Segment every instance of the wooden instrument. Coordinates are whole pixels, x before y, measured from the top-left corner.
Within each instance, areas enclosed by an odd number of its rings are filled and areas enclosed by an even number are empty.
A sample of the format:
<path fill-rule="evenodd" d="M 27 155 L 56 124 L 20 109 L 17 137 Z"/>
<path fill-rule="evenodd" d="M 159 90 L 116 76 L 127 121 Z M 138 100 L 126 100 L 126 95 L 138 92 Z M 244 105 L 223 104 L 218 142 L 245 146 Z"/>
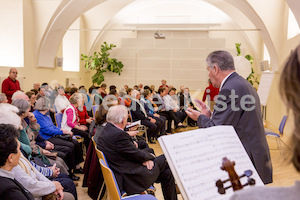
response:
<path fill-rule="evenodd" d="M 249 185 L 255 185 L 255 180 L 252 178 L 249 177 L 252 175 L 252 171 L 250 170 L 246 170 L 243 175 L 239 176 L 237 174 L 234 168 L 235 162 L 233 161 L 231 161 L 225 157 L 222 160 L 222 164 L 221 169 L 227 171 L 230 178 L 223 181 L 219 179 L 216 183 L 216 185 L 218 188 L 218 192 L 221 194 L 225 194 L 227 189 L 231 188 L 232 186 L 233 191 L 239 190 L 243 188 L 244 186 Z M 242 177 L 248 177 L 247 183 L 243 185 L 241 184 L 240 179 L 240 178 L 244 178 Z M 224 188 L 224 183 L 228 182 L 226 181 L 230 181 L 231 183 L 231 185 Z"/>

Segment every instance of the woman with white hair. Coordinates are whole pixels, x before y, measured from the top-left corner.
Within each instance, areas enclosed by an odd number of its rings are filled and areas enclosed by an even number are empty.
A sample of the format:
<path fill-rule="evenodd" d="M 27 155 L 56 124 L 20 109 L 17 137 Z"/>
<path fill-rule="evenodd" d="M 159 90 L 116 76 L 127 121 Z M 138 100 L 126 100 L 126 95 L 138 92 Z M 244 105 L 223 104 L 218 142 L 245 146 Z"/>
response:
<path fill-rule="evenodd" d="M 0 103 L 8 103 L 8 100 L 5 94 L 4 93 L 0 93 Z"/>
<path fill-rule="evenodd" d="M 63 87 L 64 86 L 59 86 L 57 89 L 58 96 L 55 99 L 55 100 L 54 104 L 57 112 L 59 113 L 63 113 L 63 112 L 70 104 L 69 100 L 68 99 L 65 95 L 65 91 Z"/>
<path fill-rule="evenodd" d="M 89 134 L 86 132 L 87 128 L 87 127 L 78 123 L 78 107 L 82 107 L 84 102 L 83 101 L 82 95 L 78 93 L 74 93 L 70 98 L 69 100 L 71 104 L 65 109 L 63 116 L 61 125 L 62 129 L 70 131 L 74 133 L 74 135 L 79 135 L 84 138 L 84 142 L 87 149 L 88 148 L 90 140 Z"/>

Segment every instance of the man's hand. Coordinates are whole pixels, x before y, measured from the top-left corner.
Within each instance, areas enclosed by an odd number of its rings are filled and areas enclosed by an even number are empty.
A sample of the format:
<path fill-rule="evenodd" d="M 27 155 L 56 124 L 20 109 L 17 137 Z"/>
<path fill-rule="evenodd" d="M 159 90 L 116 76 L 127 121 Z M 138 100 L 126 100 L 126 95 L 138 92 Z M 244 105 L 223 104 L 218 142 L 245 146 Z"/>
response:
<path fill-rule="evenodd" d="M 133 137 L 137 135 L 138 131 L 127 131 L 128 134 Z"/>
<path fill-rule="evenodd" d="M 54 144 L 49 141 L 45 141 L 45 145 L 46 145 L 45 149 L 47 150 L 51 150 L 54 149 Z"/>
<path fill-rule="evenodd" d="M 138 143 L 135 141 L 133 141 L 133 145 L 134 144 L 137 149 L 138 147 Z"/>
<path fill-rule="evenodd" d="M 154 166 L 154 162 L 151 160 L 149 160 L 143 163 L 143 165 L 147 167 L 148 170 L 151 170 Z"/>
<path fill-rule="evenodd" d="M 87 121 L 86 122 L 90 124 L 92 123 L 93 119 L 94 118 L 89 118 L 85 120 Z"/>
<path fill-rule="evenodd" d="M 159 118 L 161 116 L 159 114 L 155 113 L 152 115 Z"/>
<path fill-rule="evenodd" d="M 52 177 L 55 178 L 60 174 L 60 169 L 56 167 L 56 163 L 53 163 L 55 164 L 51 167 L 48 168 L 50 169 L 54 172 L 53 173 Z"/>
<path fill-rule="evenodd" d="M 87 129 L 87 127 L 83 125 L 80 125 L 78 129 L 84 131 L 88 130 Z"/>
<path fill-rule="evenodd" d="M 196 110 L 194 110 L 190 108 L 189 108 L 185 111 L 189 117 L 195 121 L 197 121 L 199 117 L 201 114 L 202 113 Z"/>
<path fill-rule="evenodd" d="M 208 117 L 209 118 L 211 117 L 211 113 L 210 110 L 205 103 L 198 99 L 195 99 L 194 101 L 197 107 L 201 108 L 201 113 Z"/>
<path fill-rule="evenodd" d="M 154 125 L 156 122 L 156 120 L 150 117 L 150 123 L 151 121 Z"/>
<path fill-rule="evenodd" d="M 28 118 L 30 122 L 36 122 L 36 119 L 33 113 L 31 112 L 28 113 Z"/>

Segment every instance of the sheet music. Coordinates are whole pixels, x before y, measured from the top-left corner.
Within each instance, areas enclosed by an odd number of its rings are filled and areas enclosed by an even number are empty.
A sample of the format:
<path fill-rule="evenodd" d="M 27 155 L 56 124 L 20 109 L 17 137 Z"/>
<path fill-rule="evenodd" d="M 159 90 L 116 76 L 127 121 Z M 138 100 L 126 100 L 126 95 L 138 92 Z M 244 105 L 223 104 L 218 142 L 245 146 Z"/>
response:
<path fill-rule="evenodd" d="M 214 127 L 194 130 L 161 137 L 158 140 L 164 152 L 175 179 L 185 200 L 222 200 L 229 199 L 232 194 L 232 189 L 226 190 L 226 195 L 220 195 L 215 184 L 218 179 L 224 180 L 228 179 L 228 173 L 220 169 L 223 157 L 227 157 L 230 161 L 236 161 L 235 169 L 238 175 L 242 175 L 245 170 L 252 170 L 254 175 L 250 176 L 255 179 L 256 185 L 264 185 L 256 171 L 236 133 L 232 126 L 216 126 Z M 243 184 L 247 182 L 247 178 L 242 178 L 241 183 Z M 229 186 L 231 182 L 226 182 L 223 187 Z"/>

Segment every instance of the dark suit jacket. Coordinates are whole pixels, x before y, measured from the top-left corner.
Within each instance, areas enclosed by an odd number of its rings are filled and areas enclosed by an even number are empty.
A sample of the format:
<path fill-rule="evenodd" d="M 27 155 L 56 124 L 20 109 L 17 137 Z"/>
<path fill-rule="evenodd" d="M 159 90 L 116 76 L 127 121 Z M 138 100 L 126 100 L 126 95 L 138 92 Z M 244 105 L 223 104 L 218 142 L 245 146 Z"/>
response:
<path fill-rule="evenodd" d="M 142 111 L 139 103 L 136 102 L 138 101 L 132 100 L 131 104 L 132 110 L 131 108 L 132 119 L 134 122 L 140 120 L 146 120 L 150 121 L 149 120 Z"/>
<path fill-rule="evenodd" d="M 3 177 L 0 176 L 0 185 L 1 183 L 0 192 L 0 199 L 3 200 L 34 200 L 34 198 L 32 194 L 27 190 L 19 183 L 9 178 Z"/>
<path fill-rule="evenodd" d="M 269 150 L 265 134 L 262 120 L 260 100 L 257 93 L 252 85 L 242 77 L 235 72 L 227 78 L 220 91 L 218 101 L 216 101 L 215 109 L 211 119 L 208 118 L 204 115 L 199 116 L 197 124 L 201 128 L 209 127 L 219 125 L 232 125 L 237 133 L 245 149 L 253 163 L 261 178 L 265 184 L 272 182 L 272 168 Z M 256 107 L 251 111 L 245 111 L 241 106 L 241 100 L 245 95 L 249 95 L 253 96 L 255 100 L 255 104 L 246 104 L 246 108 Z M 235 95 L 239 96 L 235 99 L 235 107 L 240 110 L 234 112 L 231 108 L 231 103 L 233 103 L 229 97 L 231 90 L 235 90 Z M 223 111 L 216 110 L 216 108 L 222 108 L 226 103 L 227 109 Z M 220 95 L 226 96 L 226 100 L 221 99 Z M 248 97 L 246 100 L 250 101 Z"/>
<path fill-rule="evenodd" d="M 121 130 L 110 123 L 106 123 L 108 124 L 101 130 L 101 134 L 96 142 L 98 147 L 104 154 L 108 162 L 109 166 L 115 174 L 119 187 L 121 191 L 123 190 L 130 195 L 140 193 L 149 188 L 159 176 L 160 172 L 158 165 L 155 165 L 152 170 L 148 170 L 142 163 L 149 160 L 153 160 L 154 158 L 149 152 L 138 149 L 135 147 L 130 136 L 126 132 Z"/>

